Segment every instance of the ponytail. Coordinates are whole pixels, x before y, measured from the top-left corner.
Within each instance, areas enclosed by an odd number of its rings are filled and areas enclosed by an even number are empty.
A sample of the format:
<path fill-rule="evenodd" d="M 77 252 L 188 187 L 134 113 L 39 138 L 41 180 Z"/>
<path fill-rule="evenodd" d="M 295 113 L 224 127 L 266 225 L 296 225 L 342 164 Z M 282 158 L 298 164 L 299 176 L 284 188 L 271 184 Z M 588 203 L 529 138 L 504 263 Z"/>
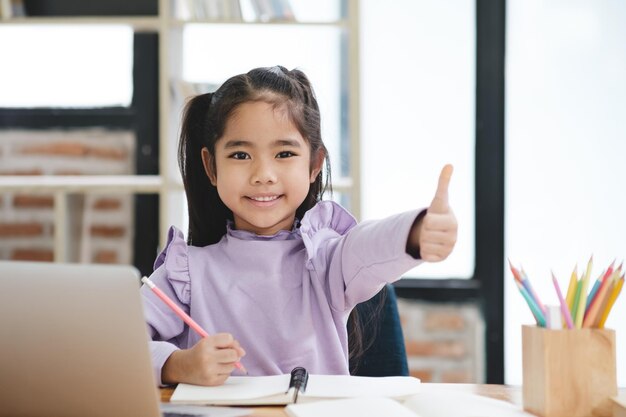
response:
<path fill-rule="evenodd" d="M 216 187 L 212 185 L 206 173 L 202 160 L 202 148 L 214 146 L 217 133 L 209 121 L 209 114 L 214 93 L 208 93 L 193 97 L 187 104 L 184 109 L 178 153 L 178 161 L 186 193 L 189 217 L 188 244 L 196 246 L 204 246 L 218 242 L 226 232 L 226 219 L 232 218 L 232 214 L 219 198 Z M 210 154 L 214 155 L 214 149 L 210 148 Z"/>

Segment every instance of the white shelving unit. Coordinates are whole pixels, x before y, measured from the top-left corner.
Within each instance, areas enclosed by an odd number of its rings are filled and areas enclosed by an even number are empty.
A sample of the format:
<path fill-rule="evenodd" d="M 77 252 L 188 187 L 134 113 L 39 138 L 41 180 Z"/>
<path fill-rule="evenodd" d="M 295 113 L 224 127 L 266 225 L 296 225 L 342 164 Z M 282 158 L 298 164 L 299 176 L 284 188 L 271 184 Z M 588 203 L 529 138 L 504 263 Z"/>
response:
<path fill-rule="evenodd" d="M 136 32 L 156 32 L 159 36 L 159 176 L 138 175 L 134 176 L 0 176 L 0 192 L 49 192 L 55 196 L 54 223 L 55 261 L 67 261 L 66 251 L 68 234 L 67 203 L 70 194 L 110 193 L 155 194 L 159 195 L 160 213 L 159 225 L 161 247 L 165 242 L 167 230 L 171 224 L 182 226 L 185 211 L 184 190 L 176 162 L 177 140 L 181 107 L 174 105 L 171 89 L 172 81 L 182 75 L 182 32 L 188 24 L 208 25 L 227 24 L 266 26 L 329 26 L 340 27 L 346 32 L 348 41 L 348 113 L 350 157 L 350 175 L 333 182 L 333 190 L 349 194 L 352 211 L 358 218 L 360 196 L 358 179 L 359 165 L 359 138 L 358 11 L 358 0 L 347 0 L 347 18 L 331 22 L 235 22 L 231 20 L 182 20 L 172 15 L 172 0 L 158 0 L 159 16 L 123 16 L 115 17 L 103 16 L 67 17 L 18 17 L 0 20 L 0 25 L 128 25 Z"/>

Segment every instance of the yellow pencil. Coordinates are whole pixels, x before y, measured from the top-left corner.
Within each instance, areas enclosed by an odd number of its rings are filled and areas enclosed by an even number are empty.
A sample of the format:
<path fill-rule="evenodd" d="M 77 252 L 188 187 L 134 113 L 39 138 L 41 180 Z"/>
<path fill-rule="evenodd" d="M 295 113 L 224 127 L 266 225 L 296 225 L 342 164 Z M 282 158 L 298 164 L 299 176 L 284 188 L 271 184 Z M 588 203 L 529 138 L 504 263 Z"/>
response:
<path fill-rule="evenodd" d="M 574 301 L 578 279 L 577 274 L 577 265 L 573 269 L 571 276 L 569 284 L 566 295 L 566 303 L 570 311 L 570 315 L 574 313 L 572 310 L 574 303 Z"/>
<path fill-rule="evenodd" d="M 608 301 L 606 307 L 603 312 L 597 327 L 600 328 L 604 328 L 604 325 L 607 319 L 611 309 L 617 298 L 623 286 L 624 282 L 624 274 L 617 282 L 615 286 L 612 291 Z"/>
<path fill-rule="evenodd" d="M 576 328 L 580 329 L 583 324 L 583 320 L 586 307 L 587 294 L 587 290 L 589 281 L 591 275 L 591 271 L 593 262 L 593 256 L 591 256 L 589 262 L 588 260 L 587 268 L 582 278 L 582 284 L 579 301 L 578 303 L 575 322 Z"/>

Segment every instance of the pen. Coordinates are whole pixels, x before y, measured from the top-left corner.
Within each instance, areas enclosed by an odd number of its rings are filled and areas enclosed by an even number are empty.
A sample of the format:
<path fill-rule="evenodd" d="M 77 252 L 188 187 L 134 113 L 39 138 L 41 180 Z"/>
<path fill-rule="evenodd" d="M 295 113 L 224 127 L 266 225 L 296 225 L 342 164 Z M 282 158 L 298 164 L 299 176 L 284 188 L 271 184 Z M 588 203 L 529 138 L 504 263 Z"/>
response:
<path fill-rule="evenodd" d="M 148 278 L 144 276 L 141 280 L 146 285 L 169 307 L 191 328 L 197 332 L 200 336 L 204 338 L 209 336 L 207 332 L 196 322 L 183 310 L 176 304 L 162 291 Z M 247 374 L 246 370 L 240 362 L 235 362 L 235 365 L 238 369 Z"/>

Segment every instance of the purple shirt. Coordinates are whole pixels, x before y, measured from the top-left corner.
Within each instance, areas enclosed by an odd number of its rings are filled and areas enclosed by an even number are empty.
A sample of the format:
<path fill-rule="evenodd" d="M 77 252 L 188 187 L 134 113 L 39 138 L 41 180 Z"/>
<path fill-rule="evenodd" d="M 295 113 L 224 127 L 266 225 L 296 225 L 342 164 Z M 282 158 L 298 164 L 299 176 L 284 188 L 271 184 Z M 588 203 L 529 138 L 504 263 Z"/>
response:
<path fill-rule="evenodd" d="M 348 374 L 348 342 L 346 325 L 348 316 L 355 305 L 371 298 L 387 283 L 399 279 L 401 274 L 421 263 L 406 253 L 407 236 L 419 211 L 407 212 L 377 221 L 369 221 L 358 224 L 348 212 L 336 203 L 324 200 L 306 213 L 299 228 L 269 236 L 262 236 L 228 227 L 227 232 L 218 243 L 202 247 L 188 246 L 181 231 L 170 228 L 167 246 L 157 258 L 151 280 L 209 333 L 227 332 L 232 334 L 247 352 L 241 361 L 251 375 L 270 375 L 288 373 L 296 366 L 303 366 L 313 374 Z M 201 338 L 192 330 L 144 285 L 141 290 L 146 318 L 152 340 L 150 346 L 155 376 L 161 385 L 161 367 L 175 349 L 192 347 Z"/>

